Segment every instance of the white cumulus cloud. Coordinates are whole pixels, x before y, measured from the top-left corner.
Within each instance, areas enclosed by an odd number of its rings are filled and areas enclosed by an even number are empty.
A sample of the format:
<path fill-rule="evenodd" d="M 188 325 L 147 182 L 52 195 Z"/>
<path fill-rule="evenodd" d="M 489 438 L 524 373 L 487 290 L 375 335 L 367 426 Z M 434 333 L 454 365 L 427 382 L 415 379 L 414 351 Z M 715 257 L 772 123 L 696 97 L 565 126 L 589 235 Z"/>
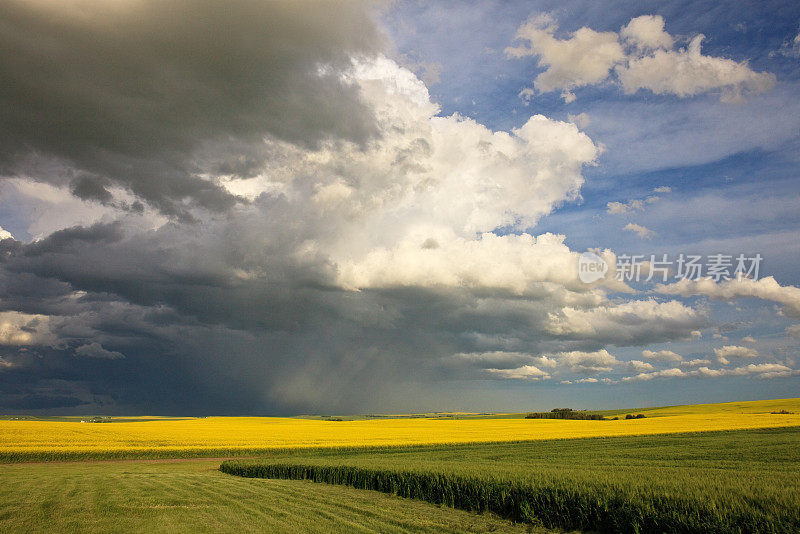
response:
<path fill-rule="evenodd" d="M 585 375 L 595 375 L 612 371 L 614 366 L 618 365 L 620 362 L 606 350 L 602 350 L 591 352 L 575 351 L 563 352 L 555 355 L 560 364 L 570 369 L 573 373 Z"/>
<path fill-rule="evenodd" d="M 720 348 L 715 348 L 714 353 L 720 363 L 724 364 L 728 364 L 730 359 L 753 359 L 759 356 L 758 352 L 756 350 L 746 347 L 731 345 L 727 345 Z"/>
<path fill-rule="evenodd" d="M 663 294 L 686 296 L 704 295 L 714 299 L 728 300 L 743 297 L 757 298 L 782 304 L 784 313 L 791 317 L 800 317 L 800 288 L 793 286 L 782 286 L 771 275 L 758 280 L 742 277 L 738 277 L 730 280 L 717 282 L 710 278 L 705 278 L 697 280 L 682 279 L 675 283 L 666 285 L 661 284 L 656 287 L 655 291 Z"/>
<path fill-rule="evenodd" d="M 623 382 L 640 381 L 646 381 L 658 378 L 672 378 L 685 376 L 685 373 L 681 370 L 677 368 L 663 370 L 646 373 L 640 373 L 636 375 L 621 378 Z"/>
<path fill-rule="evenodd" d="M 623 227 L 623 230 L 632 232 L 637 234 L 640 238 L 647 239 L 651 239 L 655 236 L 655 232 L 649 229 L 644 226 L 634 223 L 629 223 Z"/>
<path fill-rule="evenodd" d="M 654 351 L 648 350 L 643 350 L 642 353 L 642 357 L 649 360 L 663 362 L 679 362 L 683 361 L 683 357 L 675 352 L 667 350 Z"/>
<path fill-rule="evenodd" d="M 632 360 L 627 363 L 627 368 L 633 372 L 640 373 L 652 371 L 655 369 L 653 365 L 649 363 L 638 360 Z"/>
<path fill-rule="evenodd" d="M 537 56 L 540 66 L 546 69 L 534 79 L 534 88 L 540 92 L 561 90 L 566 103 L 576 99 L 572 89 L 612 81 L 629 94 L 645 89 L 657 94 L 670 94 L 683 97 L 718 91 L 723 102 L 739 102 L 749 95 L 762 93 L 775 86 L 776 78 L 772 73 L 753 71 L 747 63 L 725 58 L 704 55 L 701 50 L 702 34 L 694 36 L 686 47 L 677 47 L 675 38 L 665 31 L 665 19 L 659 15 L 645 15 L 631 19 L 619 32 L 598 32 L 584 26 L 564 39 L 555 38 L 557 26 L 552 16 L 545 14 L 533 18 L 520 26 L 515 38 L 528 44 L 506 48 L 506 53 L 512 57 Z"/>
<path fill-rule="evenodd" d="M 561 89 L 566 102 L 575 100 L 571 90 L 575 88 L 599 83 L 605 80 L 613 66 L 624 59 L 625 55 L 617 34 L 613 32 L 597 32 L 585 26 L 570 35 L 569 39 L 557 39 L 554 34 L 558 28 L 552 16 L 545 14 L 533 18 L 521 25 L 517 32 L 516 39 L 523 41 L 528 41 L 528 45 L 507 48 L 506 53 L 511 57 L 538 56 L 540 66 L 547 67 L 533 82 L 537 91 L 546 92 Z"/>
<path fill-rule="evenodd" d="M 704 38 L 702 34 L 694 37 L 686 49 L 672 50 L 656 50 L 652 54 L 629 58 L 627 64 L 616 66 L 615 72 L 625 92 L 631 94 L 641 89 L 646 89 L 656 94 L 673 94 L 683 98 L 716 90 L 721 90 L 721 100 L 725 102 L 741 102 L 748 94 L 760 94 L 772 88 L 776 82 L 776 77 L 770 73 L 753 71 L 745 62 L 738 62 L 728 59 L 703 55 L 701 51 L 701 43 Z"/>
<path fill-rule="evenodd" d="M 550 378 L 549 374 L 532 365 L 526 365 L 518 368 L 510 369 L 486 369 L 489 373 L 500 378 L 523 380 L 545 380 Z"/>

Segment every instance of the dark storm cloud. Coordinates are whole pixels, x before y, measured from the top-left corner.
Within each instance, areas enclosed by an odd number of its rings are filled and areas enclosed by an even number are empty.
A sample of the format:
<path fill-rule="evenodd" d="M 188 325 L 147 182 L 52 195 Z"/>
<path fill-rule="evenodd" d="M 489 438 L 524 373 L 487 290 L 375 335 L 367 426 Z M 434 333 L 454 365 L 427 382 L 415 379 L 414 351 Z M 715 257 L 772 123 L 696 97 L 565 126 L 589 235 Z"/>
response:
<path fill-rule="evenodd" d="M 332 136 L 362 141 L 373 133 L 371 113 L 359 101 L 356 90 L 343 83 L 337 73 L 348 66 L 352 56 L 374 53 L 383 44 L 369 11 L 361 2 L 214 0 L 111 2 L 70 0 L 59 2 L 5 0 L 0 7 L 0 172 L 68 185 L 81 198 L 109 202 L 111 183 L 123 186 L 169 215 L 189 216 L 182 200 L 214 210 L 228 209 L 236 200 L 230 193 L 196 175 L 207 170 L 198 166 L 198 150 L 209 151 L 217 144 L 240 147 L 241 156 L 229 153 L 210 168 L 247 176 L 259 164 L 252 147 L 267 135 L 307 145 Z"/>
<path fill-rule="evenodd" d="M 36 327 L 42 341 L 23 354 L 8 346 L 0 356 L 11 364 L 0 371 L 0 386 L 18 385 L 9 400 L 48 393 L 50 380 L 63 380 L 76 390 L 70 396 L 85 400 L 82 412 L 203 414 L 337 412 L 395 410 L 403 387 L 426 387 L 435 392 L 439 381 L 487 379 L 486 367 L 500 368 L 498 362 L 452 358 L 454 354 L 505 351 L 535 355 L 574 350 L 596 350 L 618 330 L 635 329 L 636 340 L 664 336 L 664 332 L 625 316 L 597 329 L 595 337 L 558 335 L 548 331 L 550 316 L 564 305 L 546 295 L 524 299 L 493 289 L 399 287 L 356 291 L 342 289 L 337 282 L 337 265 L 323 252 L 303 252 L 305 243 L 315 241 L 329 222 L 304 205 L 281 195 L 265 195 L 221 218 L 209 218 L 193 225 L 171 223 L 144 232 L 132 215 L 114 222 L 63 229 L 30 244 L 9 240 L 0 241 L 0 309 L 50 317 Z M 671 326 L 678 337 L 699 326 L 699 321 Z M 528 356 L 508 355 L 503 366 L 532 361 Z"/>
<path fill-rule="evenodd" d="M 62 252 L 72 253 L 77 246 L 95 243 L 107 244 L 119 241 L 122 237 L 121 226 L 118 222 L 103 224 L 99 223 L 88 227 L 78 226 L 57 231 L 51 234 L 46 238 L 35 242 L 17 250 L 24 251 L 25 255 L 34 257 Z"/>
<path fill-rule="evenodd" d="M 103 177 L 95 177 L 86 175 L 82 175 L 71 182 L 71 192 L 78 197 L 87 200 L 96 200 L 105 203 L 109 202 L 112 198 L 111 193 L 105 188 L 112 182 L 108 179 Z"/>
<path fill-rule="evenodd" d="M 529 350 L 552 343 L 531 316 L 525 321 L 521 312 L 509 313 L 500 300 L 481 304 L 466 290 L 405 290 L 348 292 L 310 282 L 308 277 L 245 280 L 234 286 L 217 265 L 217 276 L 208 276 L 208 267 L 188 263 L 187 272 L 173 278 L 167 268 L 179 252 L 173 249 L 158 263 L 148 252 L 158 241 L 132 246 L 136 239 L 126 238 L 113 244 L 108 254 L 116 258 L 114 265 L 99 260 L 105 241 L 85 242 L 74 250 L 75 258 L 64 252 L 33 256 L 18 255 L 5 265 L 16 269 L 15 261 L 23 259 L 31 272 L 48 265 L 47 276 L 58 276 L 76 290 L 91 291 L 78 298 L 66 298 L 57 290 L 52 298 L 29 299 L 29 313 L 56 312 L 60 314 L 50 328 L 59 337 L 59 346 L 3 356 L 12 366 L 0 372 L 0 384 L 17 384 L 11 400 L 44 392 L 51 380 L 63 380 L 76 389 L 75 397 L 86 400 L 82 412 L 202 414 L 273 414 L 351 412 L 365 409 L 390 410 L 404 384 L 424 384 L 435 390 L 437 380 L 482 378 L 486 366 L 452 359 L 453 354 L 499 348 L 497 342 L 477 341 L 474 336 L 514 338 Z M 102 359 L 82 357 L 80 348 L 92 342 L 125 358 Z M 88 258 L 86 274 L 75 269 L 77 258 Z M 174 249 L 191 249 L 199 245 L 188 241 Z M 98 289 L 106 286 L 118 290 L 113 296 Z M 217 255 L 208 240 L 203 253 Z M 113 271 L 121 265 L 133 266 L 127 271 Z M 503 318 L 516 318 L 504 327 Z M 147 304 L 130 303 L 137 299 Z"/>
<path fill-rule="evenodd" d="M 452 307 L 459 298 L 422 292 L 346 292 L 330 286 L 330 267 L 322 261 L 291 262 L 288 251 L 305 236 L 302 227 L 280 233 L 281 202 L 265 203 L 258 225 L 252 220 L 220 223 L 192 234 L 191 228 L 171 224 L 145 235 L 129 234 L 117 224 L 67 229 L 30 245 L 20 245 L 3 256 L 1 301 L 20 311 L 53 315 L 50 328 L 59 339 L 58 346 L 20 352 L 9 346 L 1 356 L 12 365 L 0 373 L 5 394 L 0 403 L 5 410 L 34 409 L 36 403 L 23 400 L 47 392 L 50 381 L 58 379 L 73 385 L 76 396 L 98 410 L 173 413 L 289 413 L 303 411 L 355 410 L 380 399 L 390 377 L 418 377 L 427 359 L 450 353 L 459 334 L 439 331 L 444 321 L 434 319 L 435 311 Z M 233 274 L 235 269 L 252 269 L 256 264 L 265 268 L 268 275 L 242 279 Z M 270 235 L 268 251 L 250 251 L 264 230 Z M 88 353 L 125 355 L 115 359 L 86 357 Z M 271 225 L 264 218 L 268 214 L 277 218 Z M 96 342 L 95 350 L 81 348 Z M 74 290 L 88 292 L 73 297 Z M 103 398 L 102 407 L 93 396 Z M 25 309 L 14 306 L 24 301 Z"/>
<path fill-rule="evenodd" d="M 57 293 L 65 289 L 55 281 L 66 284 L 73 289 L 106 295 L 141 306 L 167 305 L 183 316 L 195 318 L 205 324 L 223 324 L 233 328 L 269 327 L 292 330 L 311 310 L 327 307 L 336 294 L 325 290 L 333 284 L 334 269 L 324 257 L 309 257 L 300 262 L 292 258 L 292 250 L 311 235 L 312 228 L 299 223 L 287 226 L 292 208 L 281 198 L 259 200 L 259 209 L 255 214 L 193 225 L 168 224 L 155 231 L 142 234 L 132 229 L 124 229 L 120 222 L 99 223 L 89 227 L 76 227 L 58 231 L 39 241 L 26 245 L 11 241 L 4 242 L 5 252 L 0 258 L 4 266 L 3 274 L 9 279 L 5 292 L 13 293 L 18 284 L 7 277 L 18 277 L 32 286 L 28 290 L 36 291 L 37 284 L 30 277 L 41 279 Z M 16 300 L 25 300 L 25 295 L 18 295 Z"/>
<path fill-rule="evenodd" d="M 5 403 L 8 408 L 19 410 L 36 410 L 56 408 L 69 408 L 79 406 L 87 403 L 75 397 L 60 395 L 43 395 L 33 394 L 31 395 L 24 395 L 17 398 L 5 400 Z"/>
<path fill-rule="evenodd" d="M 436 380 L 487 378 L 484 369 L 499 364 L 454 358 L 454 354 L 504 350 L 538 354 L 569 350 L 588 350 L 603 346 L 596 339 L 566 338 L 546 332 L 547 315 L 558 308 L 557 302 L 524 300 L 503 295 L 477 294 L 466 288 L 399 288 L 350 292 L 336 286 L 336 267 L 324 254 L 296 256 L 298 246 L 319 234 L 320 220 L 298 214 L 299 207 L 281 196 L 262 196 L 247 208 L 225 218 L 191 225 L 168 224 L 146 233 L 124 221 L 64 229 L 29 245 L 5 239 L 0 255 L 0 301 L 4 309 L 51 316 L 47 327 L 58 342 L 20 354 L 9 347 L 1 357 L 12 365 L 0 371 L 0 384 L 18 384 L 19 391 L 7 400 L 48 393 L 48 381 L 63 380 L 75 387 L 74 397 L 85 400 L 84 412 L 205 414 L 331 412 L 392 409 L 390 393 L 411 383 L 436 389 Z M 527 357 L 510 356 L 507 365 L 528 361 Z"/>

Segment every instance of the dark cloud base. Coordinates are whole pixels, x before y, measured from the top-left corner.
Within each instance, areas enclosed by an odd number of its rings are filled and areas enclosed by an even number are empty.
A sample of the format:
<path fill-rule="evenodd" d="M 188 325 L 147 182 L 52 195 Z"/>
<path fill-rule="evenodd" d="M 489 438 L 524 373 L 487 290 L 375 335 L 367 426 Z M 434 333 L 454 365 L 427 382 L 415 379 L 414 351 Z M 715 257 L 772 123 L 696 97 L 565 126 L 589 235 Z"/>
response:
<path fill-rule="evenodd" d="M 110 202 L 110 185 L 123 187 L 168 215 L 190 219 L 188 207 L 198 206 L 215 211 L 230 209 L 238 199 L 200 176 L 204 172 L 226 170 L 238 174 L 249 170 L 233 163 L 247 159 L 264 137 L 275 137 L 308 146 L 328 137 L 362 141 L 375 133 L 370 111 L 360 102 L 356 89 L 345 84 L 336 73 L 349 66 L 352 56 L 375 54 L 384 45 L 370 8 L 361 2 L 336 3 L 319 1 L 180 0 L 167 3 L 154 0 L 126 3 L 64 1 L 53 3 L 7 0 L 0 7 L 0 175 L 23 176 L 56 184 L 68 184 L 79 198 Z"/>

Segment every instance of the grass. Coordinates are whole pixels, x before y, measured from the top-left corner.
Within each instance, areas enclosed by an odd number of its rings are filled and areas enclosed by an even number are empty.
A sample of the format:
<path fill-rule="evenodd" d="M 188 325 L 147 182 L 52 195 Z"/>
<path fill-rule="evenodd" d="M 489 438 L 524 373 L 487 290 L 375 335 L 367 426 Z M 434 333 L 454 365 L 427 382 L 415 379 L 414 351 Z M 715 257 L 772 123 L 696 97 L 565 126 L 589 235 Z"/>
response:
<path fill-rule="evenodd" d="M 471 510 L 487 510 L 512 519 L 555 528 L 629 532 L 800 532 L 800 428 L 777 429 L 544 441 L 517 443 L 419 447 L 354 451 L 349 453 L 323 451 L 276 454 L 265 460 L 233 460 L 222 463 L 221 469 L 230 474 L 313 480 L 382 491 Z"/>
<path fill-rule="evenodd" d="M 253 456 L 283 449 L 350 448 L 435 444 L 525 441 L 610 436 L 643 435 L 689 432 L 800 426 L 800 399 L 789 399 L 641 410 L 647 415 L 646 419 L 606 421 L 480 417 L 465 419 L 441 418 L 396 418 L 343 421 L 332 421 L 294 418 L 226 417 L 192 418 L 129 418 L 123 422 L 90 423 L 52 420 L 0 420 L 0 462 L 51 460 L 241 456 Z M 769 412 L 780 410 L 796 412 L 792 414 L 774 414 Z"/>
<path fill-rule="evenodd" d="M 209 461 L 147 462 L 117 462 L 28 464 L 0 465 L 0 533 L 60 532 L 349 532 L 525 532 L 523 528 L 488 514 L 478 515 L 375 492 L 369 492 L 337 486 L 326 486 L 304 481 L 245 479 L 223 475 L 217 468 L 219 463 Z"/>
<path fill-rule="evenodd" d="M 80 418 L 0 419 L 0 478 L 0 532 L 73 531 L 385 531 L 479 531 L 520 529 L 497 516 L 526 523 L 528 529 L 572 529 L 635 532 L 800 532 L 800 399 L 779 400 L 596 412 L 619 420 L 524 419 L 520 414 L 356 418 L 352 420 L 241 417 L 221 418 L 125 417 L 101 423 L 80 423 Z M 240 457 L 257 455 L 266 459 L 224 461 L 222 471 L 258 478 L 231 477 L 217 470 L 218 461 L 162 461 L 18 464 L 7 462 L 136 458 Z M 627 413 L 645 413 L 645 419 L 624 420 Z M 491 512 L 478 516 L 467 511 Z"/>

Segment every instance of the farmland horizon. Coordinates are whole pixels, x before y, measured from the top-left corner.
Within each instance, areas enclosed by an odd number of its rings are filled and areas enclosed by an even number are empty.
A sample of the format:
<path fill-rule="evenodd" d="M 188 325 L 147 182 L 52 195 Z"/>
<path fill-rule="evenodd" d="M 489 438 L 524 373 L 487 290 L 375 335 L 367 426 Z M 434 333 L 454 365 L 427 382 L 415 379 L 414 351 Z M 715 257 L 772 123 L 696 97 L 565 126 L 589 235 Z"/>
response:
<path fill-rule="evenodd" d="M 584 412 L 563 407 L 546 412 L 513 414 L 477 414 L 451 413 L 297 417 L 16 417 L 0 418 L 0 527 L 5 531 L 74 530 L 90 532 L 158 530 L 203 531 L 254 530 L 321 532 L 364 530 L 561 532 L 565 530 L 623 532 L 794 532 L 800 525 L 797 508 L 800 491 L 796 474 L 800 461 L 800 398 Z"/>
<path fill-rule="evenodd" d="M 50 461 L 108 459 L 186 458 L 260 456 L 295 450 L 353 450 L 374 447 L 409 447 L 504 442 L 532 442 L 551 439 L 573 439 L 730 431 L 752 431 L 800 426 L 800 398 L 584 412 L 563 407 L 552 411 L 511 414 L 454 414 L 450 413 L 373 416 L 262 417 L 254 416 L 188 417 L 126 416 L 116 417 L 0 417 L 0 462 Z"/>
<path fill-rule="evenodd" d="M 345 413 L 322 412 L 314 413 L 191 413 L 157 413 L 91 412 L 45 413 L 0 412 L 0 418 L 24 417 L 29 418 L 51 418 L 88 419 L 94 417 L 121 418 L 198 418 L 221 417 L 264 417 L 281 418 L 340 417 L 382 418 L 437 415 L 458 417 L 463 416 L 521 416 L 534 412 L 544 412 L 566 408 L 577 411 L 596 412 L 632 412 L 665 408 L 675 408 L 687 406 L 695 406 L 759 402 L 796 400 L 796 397 L 766 397 L 751 399 L 738 398 L 712 402 L 689 402 L 672 404 L 632 405 L 597 406 L 557 405 L 539 407 L 522 410 L 501 410 L 497 411 L 462 409 L 450 409 L 415 411 L 398 411 L 388 412 L 372 411 Z"/>

